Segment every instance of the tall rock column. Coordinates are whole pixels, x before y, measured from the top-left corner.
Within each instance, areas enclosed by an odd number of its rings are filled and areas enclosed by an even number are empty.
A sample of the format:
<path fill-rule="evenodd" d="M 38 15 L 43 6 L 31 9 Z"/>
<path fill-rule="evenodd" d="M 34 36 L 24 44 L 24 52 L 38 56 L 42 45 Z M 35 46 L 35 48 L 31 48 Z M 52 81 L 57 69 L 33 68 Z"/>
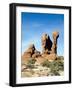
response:
<path fill-rule="evenodd" d="M 42 43 L 43 53 L 46 53 L 46 50 L 48 53 L 48 49 L 46 48 L 47 38 L 48 40 L 48 35 L 47 34 L 43 34 L 41 39 Z"/>
<path fill-rule="evenodd" d="M 52 48 L 52 53 L 57 54 L 57 40 L 59 36 L 59 32 L 55 32 L 57 31 L 53 32 L 53 44 L 51 50 Z"/>
<path fill-rule="evenodd" d="M 52 41 L 50 39 L 49 35 L 45 34 L 43 34 L 41 39 L 42 43 L 43 53 L 46 54 L 50 54 L 50 52 L 52 45 Z"/>

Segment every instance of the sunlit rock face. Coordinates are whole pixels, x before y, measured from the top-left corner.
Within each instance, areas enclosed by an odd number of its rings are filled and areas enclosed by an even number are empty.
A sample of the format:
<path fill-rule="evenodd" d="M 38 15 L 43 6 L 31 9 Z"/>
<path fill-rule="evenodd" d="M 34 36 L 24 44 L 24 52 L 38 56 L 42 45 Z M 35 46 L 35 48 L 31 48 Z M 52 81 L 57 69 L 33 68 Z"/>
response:
<path fill-rule="evenodd" d="M 55 32 L 57 31 L 53 32 L 53 40 L 52 51 L 53 53 L 57 54 L 57 40 L 59 36 L 59 32 Z"/>
<path fill-rule="evenodd" d="M 29 45 L 28 49 L 24 52 L 22 56 L 22 60 L 24 60 L 26 62 L 30 59 L 38 57 L 41 55 L 39 51 L 37 51 L 34 45 L 35 44 L 30 44 L 32 45 Z"/>
<path fill-rule="evenodd" d="M 54 33 L 53 31 L 53 40 L 52 42 L 50 38 L 47 34 L 43 34 L 42 37 L 42 39 L 41 39 L 43 51 L 42 52 L 42 56 L 47 59 L 50 60 L 56 60 L 57 56 L 57 40 L 59 36 L 59 33 L 55 31 Z"/>

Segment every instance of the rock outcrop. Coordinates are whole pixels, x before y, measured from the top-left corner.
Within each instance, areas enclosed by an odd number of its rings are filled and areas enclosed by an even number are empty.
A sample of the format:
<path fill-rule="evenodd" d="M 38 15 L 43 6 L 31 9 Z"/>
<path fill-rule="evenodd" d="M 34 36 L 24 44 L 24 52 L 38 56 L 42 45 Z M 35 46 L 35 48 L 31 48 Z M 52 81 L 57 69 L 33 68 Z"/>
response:
<path fill-rule="evenodd" d="M 57 53 L 57 40 L 59 36 L 59 33 L 57 32 L 53 32 L 53 40 L 52 49 L 51 47 L 52 53 L 58 54 Z"/>
<path fill-rule="evenodd" d="M 26 50 L 22 56 L 22 61 L 23 59 L 26 63 L 30 58 L 35 58 L 40 56 L 42 54 L 38 51 L 37 51 L 34 45 L 35 44 L 31 44 L 27 50 Z"/>
<path fill-rule="evenodd" d="M 31 44 L 27 50 L 26 50 L 22 56 L 22 60 L 25 62 L 26 62 L 31 58 L 33 58 L 37 60 L 37 62 L 41 63 L 43 61 L 46 59 L 49 60 L 56 60 L 57 58 L 57 40 L 59 36 L 59 33 L 57 32 L 53 32 L 53 43 L 51 40 L 49 36 L 50 35 L 44 34 L 43 34 L 41 39 L 42 47 L 43 51 L 42 49 L 42 53 L 36 50 L 35 46 L 33 45 L 35 44 Z"/>
<path fill-rule="evenodd" d="M 46 34 L 45 33 L 42 37 L 42 41 L 41 39 L 42 43 L 42 46 L 43 50 L 42 55 L 43 57 L 49 60 L 56 60 L 57 58 L 57 40 L 59 36 L 59 33 L 57 32 L 53 32 L 53 42 L 51 41 L 49 36 Z"/>
<path fill-rule="evenodd" d="M 49 36 L 47 34 L 43 34 L 42 37 L 41 41 L 42 43 L 43 52 L 42 53 L 46 54 L 50 54 L 51 49 L 52 45 L 52 41 L 51 41 Z"/>

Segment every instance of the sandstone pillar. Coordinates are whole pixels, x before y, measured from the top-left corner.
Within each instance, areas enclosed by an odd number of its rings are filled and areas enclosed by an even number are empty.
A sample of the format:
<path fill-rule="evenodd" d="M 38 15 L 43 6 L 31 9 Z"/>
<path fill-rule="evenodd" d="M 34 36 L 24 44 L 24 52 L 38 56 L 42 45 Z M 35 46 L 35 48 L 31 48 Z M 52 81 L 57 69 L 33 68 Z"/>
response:
<path fill-rule="evenodd" d="M 50 39 L 49 35 L 45 34 L 43 34 L 42 37 L 42 43 L 43 53 L 48 54 L 50 54 L 50 52 L 52 45 L 52 41 Z"/>
<path fill-rule="evenodd" d="M 57 32 L 53 32 L 53 44 L 51 50 L 52 48 L 52 53 L 57 54 L 57 40 L 59 36 L 59 33 Z"/>

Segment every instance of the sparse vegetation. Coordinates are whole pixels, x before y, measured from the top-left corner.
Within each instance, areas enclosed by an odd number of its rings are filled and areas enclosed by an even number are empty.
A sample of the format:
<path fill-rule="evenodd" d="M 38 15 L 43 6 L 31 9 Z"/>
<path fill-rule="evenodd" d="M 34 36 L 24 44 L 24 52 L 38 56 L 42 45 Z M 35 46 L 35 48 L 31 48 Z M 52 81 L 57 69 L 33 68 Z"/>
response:
<path fill-rule="evenodd" d="M 64 57 L 63 56 L 59 56 L 58 55 L 57 60 L 64 60 Z"/>
<path fill-rule="evenodd" d="M 53 76 L 53 74 L 56 75 L 60 75 L 59 72 L 59 71 L 63 71 L 64 69 L 64 62 L 60 60 L 55 60 L 57 61 L 50 62 L 47 60 L 45 60 L 42 64 L 42 66 L 44 66 L 48 68 L 50 68 L 51 71 L 50 72 Z"/>
<path fill-rule="evenodd" d="M 34 68 L 34 65 L 36 61 L 35 59 L 29 59 L 27 65 L 26 66 L 31 69 Z"/>
<path fill-rule="evenodd" d="M 48 60 L 44 60 L 44 62 L 40 64 L 43 66 L 49 67 L 50 63 Z"/>
<path fill-rule="evenodd" d="M 63 58 L 56 60 L 50 61 L 46 59 L 45 61 L 44 59 L 44 62 L 40 64 L 36 63 L 38 64 L 35 64 L 36 60 L 32 58 L 30 59 L 29 59 L 27 64 L 25 65 L 26 69 L 23 70 L 22 75 L 23 77 L 27 77 L 40 76 L 38 77 L 43 76 L 59 76 L 63 75 L 64 69 L 64 62 Z M 23 64 L 23 66 L 24 66 L 24 65 Z"/>

